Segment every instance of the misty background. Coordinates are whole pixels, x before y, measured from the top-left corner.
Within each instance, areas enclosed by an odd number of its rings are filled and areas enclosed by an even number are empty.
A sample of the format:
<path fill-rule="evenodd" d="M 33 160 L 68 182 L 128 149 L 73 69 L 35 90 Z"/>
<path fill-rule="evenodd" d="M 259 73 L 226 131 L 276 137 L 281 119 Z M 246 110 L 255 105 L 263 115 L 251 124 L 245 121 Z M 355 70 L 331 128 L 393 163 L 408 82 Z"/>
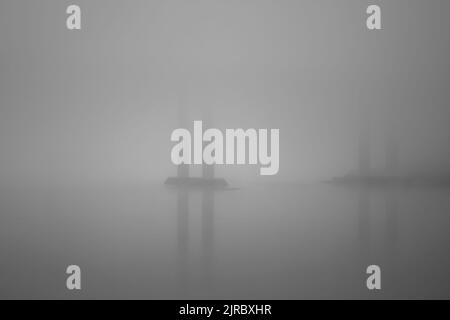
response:
<path fill-rule="evenodd" d="M 351 237 L 321 251 L 319 244 L 334 242 L 354 227 L 352 191 L 314 184 L 357 171 L 362 132 L 369 131 L 371 172 L 385 172 L 388 136 L 395 136 L 398 153 L 398 175 L 421 174 L 444 175 L 450 173 L 450 115 L 448 86 L 450 79 L 450 2 L 443 0 L 424 1 L 290 0 L 215 0 L 49 1 L 8 0 L 0 2 L 0 170 L 2 230 L 3 280 L 2 297 L 65 297 L 64 267 L 77 259 L 90 267 L 98 283 L 96 290 L 85 291 L 86 297 L 204 297 L 287 298 L 312 297 L 365 297 L 351 288 L 352 275 L 340 276 L 354 260 L 346 255 L 346 247 L 355 243 Z M 280 170 L 276 176 L 259 176 L 259 166 L 215 166 L 216 174 L 243 190 L 217 195 L 216 250 L 235 259 L 221 261 L 222 289 L 193 289 L 184 296 L 171 281 L 172 249 L 174 199 L 162 183 L 178 169 L 170 162 L 171 132 L 179 126 L 180 109 L 188 115 L 187 129 L 192 130 L 193 121 L 208 118 L 214 128 L 280 128 Z M 448 193 L 444 190 L 407 193 L 403 213 L 417 217 L 404 225 L 403 262 L 421 260 L 426 253 L 445 251 L 450 243 L 447 234 Z M 448 297 L 448 260 L 440 255 L 433 265 L 417 267 L 416 278 L 434 272 L 442 275 L 415 295 Z M 366 27 L 366 7 L 378 3 L 382 11 L 382 31 L 369 31 Z M 82 9 L 82 31 L 66 30 L 66 8 L 75 3 Z M 428 225 L 422 251 L 411 253 L 417 247 L 419 225 Z M 310 290 L 300 292 L 288 286 L 306 275 L 315 281 L 299 287 Z M 339 284 L 327 293 L 318 288 L 330 288 L 329 282 L 337 277 L 350 288 L 343 293 Z M 133 271 L 157 282 L 150 288 L 132 277 Z M 337 273 L 321 273 L 321 267 L 329 258 Z M 404 297 L 411 289 L 407 286 L 388 294 Z M 247 289 L 244 279 L 252 279 L 261 286 Z M 363 211 L 379 210 L 363 201 L 359 204 Z M 35 251 L 44 250 L 46 259 L 35 260 Z M 118 287 L 117 291 L 104 289 L 110 279 Z M 149 250 L 153 259 L 145 260 L 140 250 Z M 249 251 L 257 253 L 254 259 L 244 260 Z M 107 253 L 109 258 L 100 262 L 99 253 Z M 192 168 L 193 175 L 200 175 L 200 168 Z M 320 248 L 307 248 L 312 241 Z M 255 270 L 258 261 L 267 263 Z M 39 266 L 27 266 L 31 260 Z"/>
<path fill-rule="evenodd" d="M 382 168 L 385 127 L 394 114 L 401 147 L 401 169 L 407 171 L 428 170 L 449 171 L 450 155 L 446 146 L 450 135 L 448 99 L 449 62 L 448 5 L 447 1 L 408 1 L 382 2 L 382 31 L 369 32 L 366 27 L 366 1 L 137 1 L 78 2 L 82 10 L 82 31 L 70 31 L 65 28 L 66 10 L 71 1 L 2 1 L 0 13 L 1 62 L 0 172 L 2 179 L 50 179 L 54 180 L 117 179 L 163 180 L 173 169 L 170 160 L 170 133 L 178 127 L 177 110 L 180 104 L 189 110 L 189 120 L 202 120 L 205 108 L 212 113 L 212 126 L 219 128 L 280 128 L 280 173 L 273 180 L 323 179 L 351 171 L 357 164 L 357 147 L 361 110 L 367 108 L 371 118 L 374 166 Z M 216 168 L 230 177 L 258 179 L 258 166 Z"/>

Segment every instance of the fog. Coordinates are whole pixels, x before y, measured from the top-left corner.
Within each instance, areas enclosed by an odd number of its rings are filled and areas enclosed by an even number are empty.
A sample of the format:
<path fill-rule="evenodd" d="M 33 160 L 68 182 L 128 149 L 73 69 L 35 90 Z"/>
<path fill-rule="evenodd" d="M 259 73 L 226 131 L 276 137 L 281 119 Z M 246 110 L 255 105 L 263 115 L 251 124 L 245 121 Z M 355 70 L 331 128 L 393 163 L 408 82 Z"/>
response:
<path fill-rule="evenodd" d="M 180 106 L 187 109 L 190 129 L 194 120 L 202 120 L 206 113 L 211 115 L 213 128 L 280 128 L 280 173 L 269 180 L 321 179 L 344 174 L 357 166 L 357 143 L 360 133 L 361 113 L 369 113 L 374 167 L 383 168 L 385 127 L 394 126 L 399 138 L 401 169 L 408 171 L 431 169 L 439 171 L 448 171 L 449 153 L 445 146 L 450 133 L 448 122 L 449 39 L 446 35 L 450 25 L 444 14 L 449 6 L 444 0 L 428 5 L 420 1 L 400 1 L 382 3 L 383 31 L 370 33 L 365 26 L 365 3 L 357 1 L 192 1 L 135 1 L 126 4 L 120 1 L 97 2 L 81 1 L 83 30 L 72 33 L 65 29 L 65 1 L 42 1 L 36 4 L 25 1 L 2 2 L 0 35 L 2 43 L 0 172 L 3 178 L 68 179 L 163 179 L 174 170 L 170 162 L 170 133 L 179 126 L 177 115 Z M 223 175 L 259 179 L 256 166 L 217 168 Z"/>
<path fill-rule="evenodd" d="M 343 240 L 335 245 L 345 251 L 352 238 L 341 238 L 369 209 L 364 195 L 314 184 L 363 170 L 363 174 L 412 176 L 419 175 L 446 176 L 450 171 L 449 127 L 450 36 L 450 2 L 445 0 L 423 1 L 413 0 L 379 1 L 382 9 L 382 30 L 370 32 L 366 27 L 366 8 L 372 1 L 296 0 L 190 0 L 76 1 L 82 10 L 82 31 L 67 31 L 65 10 L 72 1 L 7 1 L 0 2 L 0 180 L 5 233 L 9 229 L 15 236 L 2 235 L 7 244 L 21 238 L 21 255 L 2 271 L 13 275 L 17 261 L 28 261 L 31 241 L 20 237 L 24 232 L 38 237 L 43 228 L 49 232 L 42 241 L 63 267 L 67 250 L 96 270 L 98 278 L 108 261 L 97 262 L 79 250 L 88 244 L 79 235 L 102 247 L 99 233 L 117 245 L 118 255 L 150 266 L 153 262 L 140 257 L 141 241 L 172 239 L 150 249 L 159 262 L 152 271 L 160 295 L 145 286 L 133 293 L 129 275 L 115 284 L 125 291 L 112 293 L 99 288 L 86 294 L 90 297 L 108 296 L 167 297 L 204 297 L 209 291 L 192 289 L 185 295 L 164 285 L 175 265 L 169 258 L 174 235 L 184 236 L 168 213 L 177 211 L 175 195 L 164 189 L 163 182 L 178 171 L 170 159 L 170 133 L 182 124 L 191 131 L 195 120 L 207 120 L 213 128 L 280 129 L 280 170 L 276 176 L 259 176 L 259 166 L 215 166 L 215 175 L 243 190 L 218 195 L 217 212 L 217 232 L 213 237 L 205 230 L 207 240 L 218 236 L 213 247 L 227 257 L 245 260 L 242 265 L 222 261 L 222 271 L 214 297 L 229 297 L 237 288 L 244 290 L 239 297 L 362 297 L 354 290 L 321 292 L 322 278 L 311 270 L 318 267 L 317 250 L 330 253 L 324 259 L 339 270 L 348 270 L 337 262 L 330 246 L 296 247 L 301 242 L 315 239 L 314 232 L 327 233 L 325 241 Z M 443 216 L 446 194 L 441 190 L 435 195 L 421 194 L 418 201 L 410 192 L 397 197 L 409 209 L 416 201 L 436 215 L 426 234 L 432 236 L 432 225 L 441 230 L 429 247 L 440 251 L 449 241 L 443 228 L 449 219 Z M 263 268 L 255 270 L 249 267 L 264 257 L 263 248 L 272 250 L 270 265 L 277 275 L 272 282 L 246 291 L 242 283 L 226 282 L 226 275 L 260 280 L 270 272 Z M 282 275 L 297 268 L 310 275 L 309 291 L 297 292 Z M 38 297 L 61 296 L 61 291 L 27 291 L 25 280 L 8 295 Z M 402 225 L 412 240 L 422 236 L 413 232 L 423 221 L 419 211 L 414 213 L 415 220 Z M 430 284 L 423 296 L 449 296 L 445 285 Z M 244 253 L 233 247 L 239 238 L 258 254 L 246 261 Z M 306 265 L 295 255 L 274 252 L 285 246 L 311 259 Z M 65 250 L 51 245 L 70 229 Z M 401 261 L 407 264 L 411 242 L 406 241 Z M 138 220 L 146 226 L 130 241 Z M 388 294 L 405 297 L 409 287 Z M 191 167 L 191 175 L 201 175 L 201 167 Z M 210 205 L 196 206 L 214 212 L 214 199 Z M 356 260 L 344 253 L 348 266 Z M 189 209 L 179 202 L 178 214 Z M 418 261 L 425 249 L 413 255 Z M 425 266 L 416 276 L 427 274 Z M 351 216 L 352 209 L 364 213 Z M 347 209 L 359 201 L 359 208 Z M 178 258 L 186 253 L 174 250 Z M 255 225 L 259 214 L 264 221 Z M 307 221 L 313 230 L 302 227 Z M 270 296 L 270 287 L 279 288 Z M 270 241 L 262 235 L 268 230 Z M 446 280 L 449 275 L 439 268 Z M 123 218 L 128 209 L 129 219 Z"/>

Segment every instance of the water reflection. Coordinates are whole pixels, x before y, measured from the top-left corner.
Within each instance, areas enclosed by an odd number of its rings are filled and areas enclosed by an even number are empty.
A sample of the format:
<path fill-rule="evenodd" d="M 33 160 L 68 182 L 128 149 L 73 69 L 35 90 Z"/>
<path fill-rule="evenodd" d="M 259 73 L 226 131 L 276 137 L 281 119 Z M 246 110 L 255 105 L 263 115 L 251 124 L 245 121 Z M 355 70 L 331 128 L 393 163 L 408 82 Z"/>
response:
<path fill-rule="evenodd" d="M 360 188 L 358 191 L 358 239 L 360 251 L 361 259 L 364 263 L 368 260 L 368 255 L 370 251 L 370 197 L 370 190 L 367 188 Z"/>
<path fill-rule="evenodd" d="M 383 283 L 389 284 L 387 288 L 383 288 L 384 293 L 395 292 L 396 284 L 398 283 L 397 270 L 397 259 L 399 234 L 398 197 L 399 189 L 394 187 L 389 187 L 381 189 L 375 189 L 365 186 L 358 188 L 358 234 L 360 270 L 365 270 L 366 267 L 372 264 L 380 265 L 382 272 Z M 384 227 L 380 234 L 384 234 L 385 238 L 383 240 L 384 244 L 381 254 L 375 250 L 375 240 L 372 236 L 378 233 L 371 229 L 374 215 L 378 215 L 384 213 L 380 210 L 371 210 L 370 202 L 372 194 L 377 194 L 380 190 L 383 197 L 385 213 L 385 220 Z M 381 209 L 383 207 L 375 207 Z"/>
<path fill-rule="evenodd" d="M 188 283 L 187 284 L 188 274 L 188 254 L 189 232 L 188 226 L 189 216 L 189 203 L 188 190 L 185 188 L 181 188 L 177 190 L 177 237 L 178 253 L 177 257 L 178 275 L 178 282 L 180 286 L 180 292 L 183 296 L 187 293 L 187 289 Z"/>
<path fill-rule="evenodd" d="M 214 224 L 215 190 L 212 188 L 204 187 L 200 189 L 187 186 L 181 186 L 177 188 L 177 230 L 178 256 L 177 260 L 178 264 L 178 273 L 180 293 L 183 297 L 189 294 L 189 279 L 191 274 L 188 261 L 189 253 L 188 251 L 190 238 L 189 235 L 189 219 L 190 215 L 189 208 L 189 197 L 194 193 L 200 191 L 202 196 L 201 209 L 201 266 L 202 282 L 205 286 L 205 290 L 210 293 L 212 289 L 213 271 L 214 239 Z M 214 168 L 210 168 L 207 172 L 204 176 L 210 175 Z"/>
<path fill-rule="evenodd" d="M 400 278 L 397 269 L 398 262 L 397 259 L 399 231 L 398 202 L 398 196 L 399 190 L 396 188 L 387 188 L 385 191 L 386 219 L 386 237 L 385 241 L 386 247 L 386 262 L 387 266 L 385 274 L 385 278 L 389 284 L 388 293 L 393 296 L 398 288 Z"/>
<path fill-rule="evenodd" d="M 202 191 L 202 251 L 203 249 L 202 259 L 204 279 L 207 292 L 211 292 L 213 288 L 213 265 L 214 243 L 214 199 L 215 201 L 214 192 L 212 189 L 207 189 Z"/>

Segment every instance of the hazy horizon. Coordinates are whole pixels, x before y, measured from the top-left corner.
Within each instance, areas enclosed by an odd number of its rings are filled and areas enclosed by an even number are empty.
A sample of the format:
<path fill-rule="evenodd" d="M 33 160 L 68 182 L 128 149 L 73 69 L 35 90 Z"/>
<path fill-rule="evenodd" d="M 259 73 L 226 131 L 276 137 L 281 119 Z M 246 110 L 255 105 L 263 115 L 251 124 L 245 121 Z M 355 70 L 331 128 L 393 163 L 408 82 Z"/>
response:
<path fill-rule="evenodd" d="M 96 2 L 78 1 L 83 10 L 83 30 L 69 33 L 64 26 L 66 1 L 6 1 L 1 4 L 1 57 L 0 177 L 5 180 L 26 179 L 73 180 L 82 179 L 162 180 L 176 170 L 170 163 L 170 133 L 179 126 L 177 113 L 180 106 L 188 111 L 188 127 L 208 114 L 216 128 L 280 128 L 280 172 L 268 180 L 320 180 L 342 175 L 357 169 L 361 114 L 367 113 L 370 123 L 373 168 L 384 170 L 386 128 L 393 127 L 398 137 L 401 169 L 407 172 L 425 171 L 450 172 L 450 152 L 446 146 L 450 133 L 447 83 L 450 75 L 448 37 L 444 36 L 450 25 L 444 14 L 450 5 L 445 1 L 438 1 L 432 6 L 420 1 L 381 2 L 383 13 L 383 31 L 369 32 L 365 27 L 365 3 L 357 1 L 309 1 L 228 1 L 135 1 L 126 4 L 120 1 Z M 216 168 L 223 176 L 258 180 L 258 166 Z"/>
<path fill-rule="evenodd" d="M 82 11 L 82 30 L 66 29 L 66 9 L 73 1 L 42 0 L 38 1 L 2 0 L 0 4 L 0 217 L 0 299 L 32 298 L 267 299 L 332 298 L 450 298 L 450 261 L 449 256 L 450 102 L 450 0 L 395 0 L 277 0 L 76 0 Z M 272 176 L 260 176 L 260 165 L 216 165 L 214 175 L 226 179 L 232 188 L 171 188 L 163 184 L 167 177 L 176 176 L 178 168 L 171 163 L 171 133 L 181 125 L 192 131 L 193 120 L 202 120 L 219 129 L 280 129 L 279 174 Z M 446 188 L 377 185 L 373 188 L 314 183 L 356 172 L 365 175 L 435 175 L 448 178 Z M 381 265 L 383 289 L 375 293 L 366 289 L 366 267 L 373 264 Z M 375 2 L 382 7 L 382 30 L 369 31 L 366 26 L 366 7 Z M 82 270 L 82 291 L 69 291 L 66 287 L 66 267 L 76 263 Z M 192 165 L 190 176 L 200 176 L 203 168 Z"/>

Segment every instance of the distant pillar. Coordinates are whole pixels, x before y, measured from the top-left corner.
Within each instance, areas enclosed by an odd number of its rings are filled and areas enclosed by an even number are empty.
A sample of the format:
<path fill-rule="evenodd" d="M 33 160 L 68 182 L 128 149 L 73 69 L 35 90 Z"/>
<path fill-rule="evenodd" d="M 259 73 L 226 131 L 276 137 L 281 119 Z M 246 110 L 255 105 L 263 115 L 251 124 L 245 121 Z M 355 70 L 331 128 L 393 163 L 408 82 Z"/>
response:
<path fill-rule="evenodd" d="M 389 128 L 388 131 L 386 145 L 386 171 L 387 175 L 392 176 L 394 176 L 398 174 L 399 159 L 398 158 L 398 145 L 397 138 L 395 132 L 393 128 Z"/>
<path fill-rule="evenodd" d="M 187 93 L 186 87 L 183 87 L 179 90 L 178 95 L 178 124 L 180 128 L 184 128 L 187 127 L 187 122 L 188 122 L 186 97 Z M 189 177 L 189 165 L 185 164 L 181 164 L 177 166 L 177 177 L 180 178 L 185 178 Z"/>
<path fill-rule="evenodd" d="M 358 174 L 362 177 L 366 177 L 370 175 L 370 165 L 371 167 L 370 160 L 370 123 L 366 115 L 361 122 L 360 134 L 359 138 L 358 149 Z"/>
<path fill-rule="evenodd" d="M 212 124 L 212 116 L 211 105 L 206 105 L 204 110 L 203 111 L 203 124 L 204 130 L 211 128 Z M 207 179 L 214 179 L 215 174 L 215 170 L 214 165 L 210 165 L 204 164 L 202 166 L 202 178 Z M 203 146 L 203 150 L 208 143 L 209 145 L 209 142 L 205 143 L 204 141 Z"/>
<path fill-rule="evenodd" d="M 399 131 L 398 124 L 398 116 L 399 112 L 397 99 L 393 99 L 395 103 L 389 109 L 387 127 L 386 133 L 385 150 L 386 155 L 385 166 L 386 174 L 390 176 L 398 175 L 399 165 L 399 154 L 398 131 Z"/>

